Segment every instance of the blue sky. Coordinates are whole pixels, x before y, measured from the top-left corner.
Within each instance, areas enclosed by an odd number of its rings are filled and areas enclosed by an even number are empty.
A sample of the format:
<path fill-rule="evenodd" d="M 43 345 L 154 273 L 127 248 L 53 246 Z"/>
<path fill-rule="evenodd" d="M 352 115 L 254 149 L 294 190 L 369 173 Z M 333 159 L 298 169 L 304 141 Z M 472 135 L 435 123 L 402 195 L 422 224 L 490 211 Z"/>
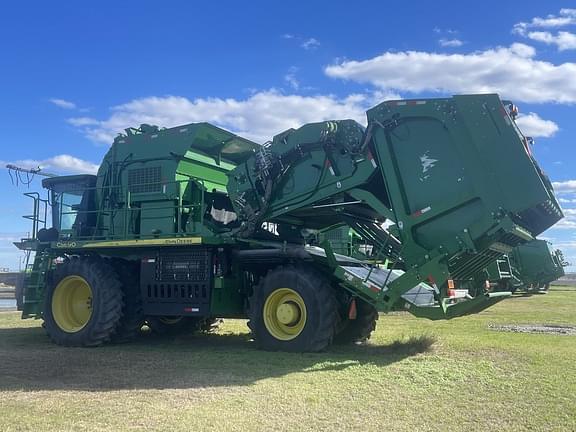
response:
<path fill-rule="evenodd" d="M 388 98 L 441 96 L 460 93 L 496 92 L 516 102 L 524 116 L 518 120 L 525 133 L 536 137 L 534 152 L 541 165 L 555 183 L 567 218 L 545 233 L 576 264 L 576 152 L 574 148 L 576 88 L 576 5 L 572 2 L 462 2 L 438 1 L 402 2 L 243 2 L 223 1 L 206 4 L 173 1 L 75 2 L 21 2 L 4 5 L 0 20 L 0 114 L 2 133 L 0 160 L 63 174 L 94 171 L 115 134 L 124 128 L 146 122 L 166 126 L 207 120 L 260 142 L 289 127 L 331 118 L 352 118 L 362 121 L 365 109 Z M 6 195 L 4 209 L 0 214 L 0 267 L 18 268 L 19 255 L 10 244 L 30 228 L 20 216 L 30 212 L 30 202 L 21 195 L 28 188 L 12 186 L 7 172 L 0 176 L 0 186 Z M 38 180 L 30 188 L 41 189 Z"/>

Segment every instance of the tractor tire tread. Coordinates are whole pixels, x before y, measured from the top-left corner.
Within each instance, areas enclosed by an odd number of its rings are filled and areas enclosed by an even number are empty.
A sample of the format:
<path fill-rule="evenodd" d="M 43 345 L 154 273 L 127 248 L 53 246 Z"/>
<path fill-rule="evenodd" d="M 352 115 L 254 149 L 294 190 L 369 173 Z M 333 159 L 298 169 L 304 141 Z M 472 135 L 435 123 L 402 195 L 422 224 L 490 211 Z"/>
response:
<path fill-rule="evenodd" d="M 336 335 L 334 339 L 334 344 L 355 344 L 367 342 L 375 330 L 379 316 L 378 311 L 370 304 L 360 299 L 356 299 L 357 315 L 356 319 L 352 320 L 346 318 L 341 329 Z"/>
<path fill-rule="evenodd" d="M 43 315 L 46 330 L 52 341 L 59 345 L 70 346 L 95 347 L 110 341 L 122 316 L 123 300 L 123 294 L 119 278 L 113 267 L 104 259 L 97 257 L 87 257 L 79 258 L 75 257 L 59 265 L 54 271 L 46 293 Z M 71 275 L 77 275 L 82 277 L 89 283 L 92 290 L 93 299 L 96 298 L 98 303 L 93 309 L 93 315 L 83 329 L 75 333 L 68 333 L 60 329 L 52 316 L 51 301 L 53 290 L 62 279 Z"/>
<path fill-rule="evenodd" d="M 111 343 L 125 343 L 134 340 L 140 333 L 145 321 L 142 298 L 139 281 L 139 270 L 137 262 L 122 260 L 114 260 L 112 263 L 120 279 L 124 296 L 124 303 L 122 316 L 114 333 L 111 338 Z M 137 277 L 133 277 L 136 273 Z"/>
<path fill-rule="evenodd" d="M 338 308 L 334 291 L 328 280 L 315 270 L 305 265 L 293 265 L 289 264 L 270 269 L 254 288 L 253 293 L 249 300 L 249 319 L 248 324 L 258 348 L 271 351 L 310 352 L 318 352 L 327 348 L 332 342 L 339 320 Z M 306 337 L 298 337 L 288 343 L 283 343 L 270 337 L 261 317 L 261 311 L 268 294 L 267 285 L 287 274 L 299 281 L 306 281 L 305 286 L 314 288 L 305 288 L 314 300 L 315 305 L 319 310 L 315 319 L 317 321 L 314 330 L 309 331 Z"/>

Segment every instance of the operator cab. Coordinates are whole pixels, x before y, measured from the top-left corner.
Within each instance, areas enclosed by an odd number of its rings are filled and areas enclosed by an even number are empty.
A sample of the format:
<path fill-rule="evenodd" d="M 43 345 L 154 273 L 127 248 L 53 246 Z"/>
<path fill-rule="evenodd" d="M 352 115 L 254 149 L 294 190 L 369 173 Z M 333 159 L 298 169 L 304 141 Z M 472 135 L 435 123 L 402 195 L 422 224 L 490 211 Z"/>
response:
<path fill-rule="evenodd" d="M 58 239 L 66 239 L 93 236 L 96 224 L 95 193 L 96 175 L 72 175 L 47 178 L 42 181 L 42 186 L 50 191 L 50 201 L 52 217 L 52 229 L 42 234 L 38 232 L 40 241 L 52 241 Z"/>

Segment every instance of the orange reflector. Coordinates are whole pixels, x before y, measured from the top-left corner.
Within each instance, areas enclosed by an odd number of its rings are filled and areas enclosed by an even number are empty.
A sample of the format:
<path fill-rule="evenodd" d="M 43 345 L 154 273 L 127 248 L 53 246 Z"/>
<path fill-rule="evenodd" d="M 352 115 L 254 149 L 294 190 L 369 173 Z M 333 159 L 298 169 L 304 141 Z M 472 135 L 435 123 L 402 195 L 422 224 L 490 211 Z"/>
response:
<path fill-rule="evenodd" d="M 357 317 L 357 308 L 355 299 L 352 299 L 352 300 L 350 303 L 348 314 L 348 318 L 351 320 L 355 320 Z"/>
<path fill-rule="evenodd" d="M 447 282 L 447 286 L 448 288 L 447 293 L 449 298 L 453 298 L 456 297 L 455 286 L 454 282 L 452 279 L 448 279 Z"/>

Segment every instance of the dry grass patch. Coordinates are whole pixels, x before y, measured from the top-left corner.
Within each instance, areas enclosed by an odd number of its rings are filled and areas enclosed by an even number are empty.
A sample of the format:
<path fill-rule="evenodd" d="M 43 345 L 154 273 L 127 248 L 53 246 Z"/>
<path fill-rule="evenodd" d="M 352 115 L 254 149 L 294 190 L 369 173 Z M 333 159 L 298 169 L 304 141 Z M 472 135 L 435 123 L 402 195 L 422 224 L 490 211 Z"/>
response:
<path fill-rule="evenodd" d="M 361 346 L 335 346 L 327 352 L 318 354 L 290 354 L 256 351 L 250 341 L 244 320 L 229 320 L 218 335 L 158 339 L 145 335 L 135 343 L 94 349 L 64 348 L 51 345 L 37 321 L 20 321 L 16 313 L 0 313 L 0 430 L 5 431 L 194 430 L 236 431 L 257 430 L 406 430 L 576 430 L 576 337 L 491 331 L 489 325 L 538 323 L 576 325 L 576 290 L 553 290 L 549 295 L 506 300 L 478 315 L 437 322 L 419 320 L 405 314 L 381 316 L 377 330 L 369 344 Z"/>

